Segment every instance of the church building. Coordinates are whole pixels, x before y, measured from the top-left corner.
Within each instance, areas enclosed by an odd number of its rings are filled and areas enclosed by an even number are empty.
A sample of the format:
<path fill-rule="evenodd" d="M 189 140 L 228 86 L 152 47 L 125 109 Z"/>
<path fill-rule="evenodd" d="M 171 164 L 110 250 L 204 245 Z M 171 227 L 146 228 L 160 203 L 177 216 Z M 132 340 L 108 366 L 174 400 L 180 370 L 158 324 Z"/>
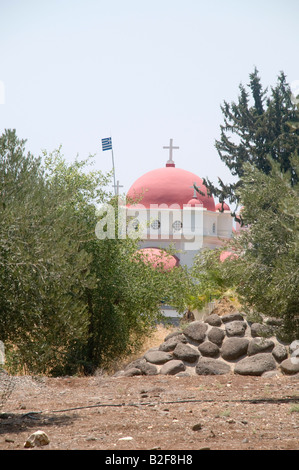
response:
<path fill-rule="evenodd" d="M 152 170 L 139 177 L 132 185 L 127 194 L 127 218 L 132 235 L 136 233 L 142 240 L 140 249 L 154 261 L 155 256 L 163 255 L 165 249 L 171 246 L 177 250 L 174 256 L 165 258 L 165 263 L 169 268 L 179 264 L 191 267 L 195 256 L 199 250 L 206 248 L 210 249 L 219 247 L 233 235 L 233 220 L 229 206 L 224 203 L 222 207 L 221 203 L 216 204 L 213 197 L 209 195 L 201 177 L 195 173 L 176 167 L 173 158 L 173 150 L 180 148 L 173 145 L 173 141 L 171 138 L 169 146 L 163 148 L 169 150 L 169 157 L 164 167 Z"/>

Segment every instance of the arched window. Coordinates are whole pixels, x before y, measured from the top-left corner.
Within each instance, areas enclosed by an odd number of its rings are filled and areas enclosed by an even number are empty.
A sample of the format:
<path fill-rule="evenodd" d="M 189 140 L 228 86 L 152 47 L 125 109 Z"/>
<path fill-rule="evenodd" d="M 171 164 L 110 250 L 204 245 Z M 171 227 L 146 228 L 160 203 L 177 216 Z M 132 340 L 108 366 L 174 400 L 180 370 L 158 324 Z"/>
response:
<path fill-rule="evenodd" d="M 158 220 L 154 220 L 151 224 L 152 229 L 157 230 L 160 228 L 161 224 L 162 223 Z"/>
<path fill-rule="evenodd" d="M 178 231 L 182 229 L 183 225 L 181 221 L 177 220 L 174 222 L 173 222 L 172 226 L 175 231 Z"/>

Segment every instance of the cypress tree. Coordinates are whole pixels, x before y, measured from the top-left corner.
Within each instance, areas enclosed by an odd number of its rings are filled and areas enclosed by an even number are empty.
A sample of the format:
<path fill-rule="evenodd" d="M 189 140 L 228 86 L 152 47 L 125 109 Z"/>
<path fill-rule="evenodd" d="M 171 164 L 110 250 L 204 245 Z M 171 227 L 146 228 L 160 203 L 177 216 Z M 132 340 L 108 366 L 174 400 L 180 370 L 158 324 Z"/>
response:
<path fill-rule="evenodd" d="M 272 170 L 267 156 L 272 156 L 273 161 L 277 162 L 282 172 L 291 171 L 291 183 L 295 185 L 298 181 L 298 175 L 291 163 L 291 157 L 299 148 L 299 129 L 296 125 L 299 121 L 299 109 L 292 101 L 290 87 L 283 72 L 279 74 L 276 85 L 270 91 L 262 86 L 258 71 L 256 67 L 249 77 L 247 88 L 240 83 L 238 101 L 229 103 L 225 101 L 221 106 L 224 122 L 220 127 L 220 139 L 215 141 L 215 146 L 221 159 L 229 169 L 232 175 L 237 177 L 236 183 L 226 184 L 219 178 L 218 187 L 206 178 L 205 182 L 211 194 L 218 197 L 220 202 L 227 199 L 231 202 L 239 202 L 237 191 L 241 184 L 241 179 L 244 174 L 244 163 L 251 163 L 259 170 L 268 175 Z"/>

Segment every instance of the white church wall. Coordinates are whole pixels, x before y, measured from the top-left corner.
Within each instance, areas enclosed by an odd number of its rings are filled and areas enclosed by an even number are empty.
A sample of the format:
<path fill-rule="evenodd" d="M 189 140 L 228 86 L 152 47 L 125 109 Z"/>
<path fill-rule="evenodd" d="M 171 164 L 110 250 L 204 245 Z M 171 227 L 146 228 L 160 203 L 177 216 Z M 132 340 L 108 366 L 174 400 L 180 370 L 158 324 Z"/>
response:
<path fill-rule="evenodd" d="M 213 236 L 217 237 L 217 215 L 219 215 L 215 212 L 207 211 L 205 214 L 204 218 L 203 227 L 203 235 L 206 236 Z"/>
<path fill-rule="evenodd" d="M 208 211 L 202 207 L 198 208 L 184 207 L 183 210 L 175 208 L 171 209 L 158 206 L 151 209 L 136 207 L 127 209 L 127 213 L 129 224 L 134 235 L 142 239 L 140 246 L 143 248 L 158 248 L 167 249 L 170 245 L 178 251 L 176 255 L 180 261 L 180 265 L 192 266 L 196 255 L 202 248 L 212 249 L 220 247 L 224 239 L 231 238 L 232 234 L 233 221 L 229 211 L 225 211 L 224 213 Z"/>
<path fill-rule="evenodd" d="M 218 228 L 218 236 L 227 238 L 231 238 L 232 234 L 233 224 L 233 218 L 230 211 L 225 211 L 222 213 L 218 212 L 218 222 L 217 220 Z"/>

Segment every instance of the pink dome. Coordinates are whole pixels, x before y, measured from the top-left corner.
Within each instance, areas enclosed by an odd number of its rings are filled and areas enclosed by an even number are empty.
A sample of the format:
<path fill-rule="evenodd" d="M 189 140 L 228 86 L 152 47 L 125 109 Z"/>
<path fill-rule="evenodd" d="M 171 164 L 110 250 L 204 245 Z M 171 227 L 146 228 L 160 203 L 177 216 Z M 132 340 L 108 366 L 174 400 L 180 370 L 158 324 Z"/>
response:
<path fill-rule="evenodd" d="M 193 207 L 198 206 L 200 206 L 198 205 L 203 206 L 203 205 L 202 201 L 196 198 L 193 198 L 188 201 L 187 205 Z"/>
<path fill-rule="evenodd" d="M 173 255 L 168 254 L 165 250 L 160 249 L 156 248 L 142 248 L 136 253 L 141 254 L 142 261 L 150 263 L 154 268 L 158 267 L 165 271 L 169 271 L 179 264 L 179 260 Z"/>
<path fill-rule="evenodd" d="M 216 212 L 218 210 L 222 211 L 222 202 L 221 204 L 220 202 L 216 204 L 215 208 Z M 223 206 L 223 210 L 226 211 L 230 211 L 230 208 L 224 201 Z"/>
<path fill-rule="evenodd" d="M 238 258 L 238 256 L 234 253 L 230 251 L 223 251 L 220 255 L 220 261 L 223 262 L 227 259 Z"/>
<path fill-rule="evenodd" d="M 173 204 L 179 205 L 181 209 L 193 198 L 194 189 L 193 187 L 194 183 L 204 194 L 199 196 L 204 207 L 208 210 L 215 211 L 215 204 L 213 196 L 207 196 L 207 189 L 203 184 L 203 180 L 195 174 L 186 170 L 177 168 L 174 165 L 153 170 L 146 173 L 136 180 L 127 193 L 127 197 L 132 200 L 141 199 L 138 202 L 147 208 L 152 204 L 165 204 L 169 206 Z"/>

